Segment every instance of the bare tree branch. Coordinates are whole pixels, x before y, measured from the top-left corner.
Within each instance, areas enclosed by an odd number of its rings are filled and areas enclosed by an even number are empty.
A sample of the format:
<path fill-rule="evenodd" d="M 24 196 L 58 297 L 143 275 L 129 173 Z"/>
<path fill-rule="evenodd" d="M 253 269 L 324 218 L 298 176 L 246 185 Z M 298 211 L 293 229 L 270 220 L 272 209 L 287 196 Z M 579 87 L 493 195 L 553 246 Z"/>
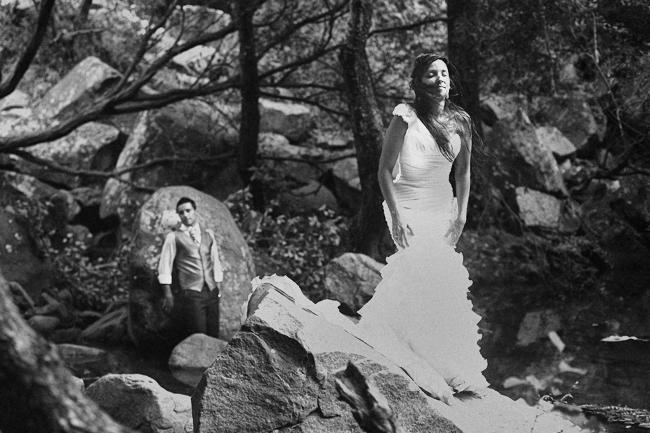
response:
<path fill-rule="evenodd" d="M 225 90 L 237 88 L 239 80 L 239 76 L 235 76 L 230 80 L 202 87 L 186 89 L 175 89 L 159 94 L 139 96 L 137 99 L 120 102 L 105 112 L 108 114 L 122 114 L 143 111 L 162 107 L 181 100 L 188 99 L 193 97 L 216 93 Z M 0 140 L 0 151 L 2 149 Z"/>
<path fill-rule="evenodd" d="M 261 92 L 261 95 L 272 98 L 276 99 L 287 100 L 298 102 L 314 106 L 318 108 L 323 111 L 339 116 L 343 117 L 348 115 L 348 113 L 328 107 L 313 100 L 308 97 L 288 96 L 274 94 L 266 92 Z"/>
<path fill-rule="evenodd" d="M 357 153 L 351 152 L 345 154 L 340 156 L 327 159 L 322 159 L 299 157 L 287 157 L 265 156 L 258 156 L 258 159 L 262 160 L 266 160 L 288 162 L 293 162 L 304 163 L 316 166 L 318 165 L 331 163 L 350 158 L 355 158 Z"/>
<path fill-rule="evenodd" d="M 369 32 L 369 37 L 379 34 L 384 33 L 399 32 L 411 30 L 426 25 L 439 22 L 446 23 L 449 19 L 445 16 L 436 16 L 434 17 L 428 17 L 421 20 L 399 26 L 389 27 L 384 28 L 380 29 L 376 29 Z"/>
<path fill-rule="evenodd" d="M 143 163 L 119 170 L 109 172 L 94 170 L 85 170 L 73 169 L 33 155 L 24 151 L 18 150 L 9 152 L 10 153 L 32 163 L 37 164 L 58 172 L 74 176 L 81 176 L 94 178 L 115 179 L 128 185 L 137 190 L 145 192 L 154 192 L 157 188 L 139 185 L 121 177 L 122 175 L 142 170 L 147 168 L 174 163 L 206 163 L 224 160 L 235 156 L 231 151 L 210 157 L 190 158 L 168 157 L 157 158 Z"/>
<path fill-rule="evenodd" d="M 42 42 L 45 35 L 55 2 L 55 0 L 43 0 L 40 7 L 38 17 L 37 26 L 33 34 L 31 39 L 22 55 L 18 61 L 11 76 L 4 82 L 0 84 L 0 99 L 13 92 L 31 64 Z"/>
<path fill-rule="evenodd" d="M 117 95 L 115 101 L 119 103 L 136 97 L 138 92 L 148 83 L 153 76 L 177 55 L 197 46 L 206 44 L 223 38 L 238 30 L 233 23 L 215 32 L 207 33 L 192 39 L 184 44 L 173 46 L 151 64 L 143 74 L 138 79 L 134 81 L 124 90 Z"/>
<path fill-rule="evenodd" d="M 299 29 L 309 24 L 314 24 L 338 14 L 343 15 L 344 9 L 349 2 L 349 0 L 343 0 L 342 2 L 329 10 L 316 15 L 310 16 L 285 27 L 282 32 L 265 45 L 258 50 L 258 59 L 263 58 L 271 49 L 280 44 L 285 43 L 287 39 Z"/>
<path fill-rule="evenodd" d="M 148 28 L 143 37 L 139 48 L 136 54 L 132 60 L 127 70 L 123 75 L 119 83 L 115 87 L 112 93 L 107 96 L 111 96 L 122 88 L 131 76 L 142 59 L 148 48 L 149 41 L 156 31 L 163 26 L 171 15 L 178 1 L 179 0 L 174 0 L 165 13 L 162 19 L 158 21 L 155 25 Z"/>
<path fill-rule="evenodd" d="M 156 166 L 172 163 L 206 163 L 224 160 L 235 155 L 231 152 L 227 152 L 210 157 L 191 158 L 169 157 L 163 157 L 150 160 L 149 161 L 116 171 L 83 170 L 73 169 L 35 156 L 27 152 L 18 150 L 10 153 L 30 162 L 44 166 L 55 171 L 75 176 L 83 175 L 82 176 L 102 178 L 117 178 L 124 174 L 133 172 Z"/>
<path fill-rule="evenodd" d="M 275 74 L 285 71 L 290 70 L 292 71 L 298 69 L 298 67 L 303 66 L 312 62 L 332 52 L 336 51 L 342 46 L 338 44 L 329 47 L 319 52 L 312 53 L 311 55 L 303 58 L 297 59 L 290 63 L 273 68 L 262 73 L 260 73 L 260 78 L 266 78 L 270 77 Z"/>

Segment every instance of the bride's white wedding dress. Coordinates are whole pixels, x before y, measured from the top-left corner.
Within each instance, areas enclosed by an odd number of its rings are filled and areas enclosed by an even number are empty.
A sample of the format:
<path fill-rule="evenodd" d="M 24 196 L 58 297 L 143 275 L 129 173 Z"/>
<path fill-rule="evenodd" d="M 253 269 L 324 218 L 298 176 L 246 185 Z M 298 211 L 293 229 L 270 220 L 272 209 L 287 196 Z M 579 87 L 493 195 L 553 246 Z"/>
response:
<path fill-rule="evenodd" d="M 477 325 L 481 317 L 472 311 L 472 305 L 467 296 L 470 283 L 461 255 L 443 239 L 457 211 L 449 178 L 452 163 L 443 155 L 431 135 L 410 106 L 400 103 L 392 114 L 401 116 L 408 125 L 403 144 L 394 172 L 394 188 L 401 214 L 414 233 L 408 238 L 409 246 L 388 257 L 387 264 L 381 271 L 382 279 L 373 297 L 359 312 L 361 319 L 358 326 L 370 344 L 396 362 L 425 390 L 448 403 L 453 392 L 469 390 L 476 391 L 489 385 L 481 373 L 487 366 L 487 362 L 480 354 L 477 342 L 480 338 Z M 451 134 L 451 145 L 455 156 L 459 153 L 461 146 L 460 136 Z M 388 228 L 392 227 L 390 214 L 384 203 Z"/>
<path fill-rule="evenodd" d="M 489 385 L 481 373 L 488 365 L 480 354 L 477 342 L 480 338 L 477 325 L 481 317 L 472 311 L 472 305 L 467 296 L 471 283 L 459 253 L 443 239 L 457 210 L 448 178 L 452 163 L 443 156 L 431 135 L 409 106 L 400 103 L 393 112 L 402 117 L 408 124 L 402 149 L 394 173 L 394 185 L 400 211 L 414 234 L 409 240 L 409 246 L 388 257 L 387 264 L 381 271 L 382 279 L 370 301 L 359 311 L 361 319 L 356 325 L 338 311 L 338 301 L 325 300 L 313 305 L 302 293 L 297 285 L 289 279 L 276 276 L 253 280 L 253 291 L 268 278 L 272 278 L 273 284 L 289 294 L 295 302 L 351 333 L 402 368 L 423 389 L 436 398 L 451 404 L 453 393 L 463 391 L 479 391 Z M 456 156 L 461 148 L 460 136 L 452 134 L 451 141 L 453 151 Z M 242 324 L 248 315 L 248 301 L 242 306 Z M 388 227 L 392 227 L 388 210 L 384 204 Z"/>

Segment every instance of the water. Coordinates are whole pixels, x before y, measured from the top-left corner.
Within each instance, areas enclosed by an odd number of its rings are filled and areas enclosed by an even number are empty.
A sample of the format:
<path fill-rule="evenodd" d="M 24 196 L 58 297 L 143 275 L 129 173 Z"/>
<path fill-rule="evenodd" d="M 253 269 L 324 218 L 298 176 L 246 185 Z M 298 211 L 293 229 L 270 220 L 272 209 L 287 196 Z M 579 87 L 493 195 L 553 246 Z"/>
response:
<path fill-rule="evenodd" d="M 606 423 L 602 418 L 573 410 L 578 406 L 587 404 L 645 409 L 650 408 L 650 342 L 629 340 L 618 342 L 599 342 L 570 349 L 565 353 L 561 353 L 551 344 L 538 346 L 536 351 L 515 350 L 502 356 L 488 357 L 490 367 L 485 373 L 495 389 L 515 400 L 522 398 L 532 405 L 543 395 L 553 396 L 555 401 L 563 398 L 569 405 L 562 405 L 558 409 L 565 417 L 589 432 L 599 433 L 646 432 L 650 430 L 620 423 Z M 509 376 L 529 383 L 506 388 L 502 385 Z"/>

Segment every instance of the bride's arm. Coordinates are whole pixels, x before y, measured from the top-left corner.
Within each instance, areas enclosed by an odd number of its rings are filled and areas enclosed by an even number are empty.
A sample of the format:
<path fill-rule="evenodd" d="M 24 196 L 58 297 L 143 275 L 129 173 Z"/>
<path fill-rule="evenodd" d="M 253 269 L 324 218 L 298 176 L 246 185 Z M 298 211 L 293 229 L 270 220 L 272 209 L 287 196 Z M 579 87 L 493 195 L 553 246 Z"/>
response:
<path fill-rule="evenodd" d="M 403 144 L 404 136 L 408 126 L 404 120 L 398 116 L 394 116 L 385 134 L 378 170 L 378 179 L 382 194 L 390 212 L 392 220 L 392 231 L 393 237 L 397 245 L 402 248 L 409 245 L 405 231 L 410 229 L 399 213 L 395 193 L 392 174 L 393 169 L 396 163 Z"/>
<path fill-rule="evenodd" d="M 455 180 L 458 205 L 458 218 L 465 222 L 467 218 L 467 212 L 470 188 L 470 167 L 472 142 L 471 135 L 464 137 L 463 138 L 460 152 L 457 158 L 455 170 Z"/>
<path fill-rule="evenodd" d="M 461 139 L 461 149 L 456 159 L 455 176 L 455 181 L 458 209 L 458 213 L 456 219 L 452 224 L 446 237 L 451 245 L 455 245 L 460 237 L 467 219 L 467 215 L 470 186 L 470 170 L 471 158 L 472 140 L 471 129 L 464 128 L 460 135 Z"/>

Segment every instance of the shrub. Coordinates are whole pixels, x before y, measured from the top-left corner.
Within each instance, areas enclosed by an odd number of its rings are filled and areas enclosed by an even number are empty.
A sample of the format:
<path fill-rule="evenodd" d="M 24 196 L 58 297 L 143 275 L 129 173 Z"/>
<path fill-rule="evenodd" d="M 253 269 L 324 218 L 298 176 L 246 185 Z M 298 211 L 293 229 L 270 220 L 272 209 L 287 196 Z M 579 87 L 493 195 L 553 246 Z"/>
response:
<path fill-rule="evenodd" d="M 348 226 L 347 220 L 324 206 L 314 212 L 292 216 L 285 215 L 281 210 L 277 201 L 273 200 L 264 212 L 257 212 L 252 207 L 252 197 L 250 191 L 247 189 L 231 195 L 226 203 L 256 257 L 266 257 L 277 273 L 286 275 L 298 284 L 306 295 L 315 301 L 320 300 L 322 296 L 323 268 L 331 260 L 344 251 L 342 243 Z"/>

